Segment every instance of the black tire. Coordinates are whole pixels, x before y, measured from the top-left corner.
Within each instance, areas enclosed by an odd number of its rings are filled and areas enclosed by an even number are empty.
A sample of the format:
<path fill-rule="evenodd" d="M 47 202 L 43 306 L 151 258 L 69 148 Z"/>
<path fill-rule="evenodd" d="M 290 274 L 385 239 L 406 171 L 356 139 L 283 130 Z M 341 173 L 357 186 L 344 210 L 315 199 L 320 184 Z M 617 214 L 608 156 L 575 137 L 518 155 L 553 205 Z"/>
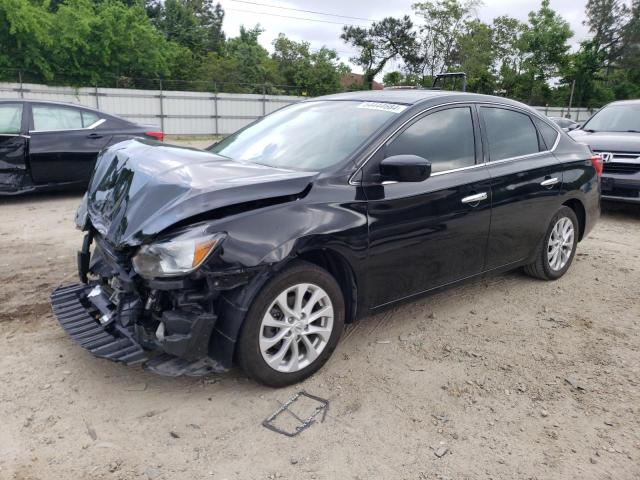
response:
<path fill-rule="evenodd" d="M 334 351 L 344 328 L 345 304 L 341 288 L 330 273 L 314 264 L 301 261 L 296 261 L 268 281 L 252 302 L 242 327 L 237 346 L 236 359 L 238 364 L 250 378 L 258 382 L 271 387 L 282 387 L 297 383 L 309 377 L 322 367 Z M 277 296 L 286 289 L 299 283 L 312 283 L 322 288 L 327 294 L 333 307 L 333 326 L 330 337 L 322 351 L 314 361 L 303 369 L 289 373 L 277 371 L 268 364 L 261 354 L 259 341 L 263 316 Z"/>
<path fill-rule="evenodd" d="M 567 271 L 571 265 L 576 252 L 579 233 L 579 223 L 574 211 L 570 207 L 562 206 L 553 217 L 541 242 L 537 248 L 535 260 L 534 262 L 524 267 L 525 273 L 533 277 L 544 280 L 556 280 L 563 276 Z M 573 225 L 574 232 L 572 250 L 568 260 L 562 268 L 556 270 L 552 268 L 549 262 L 547 248 L 548 250 L 549 240 L 556 223 L 563 217 L 569 219 Z"/>

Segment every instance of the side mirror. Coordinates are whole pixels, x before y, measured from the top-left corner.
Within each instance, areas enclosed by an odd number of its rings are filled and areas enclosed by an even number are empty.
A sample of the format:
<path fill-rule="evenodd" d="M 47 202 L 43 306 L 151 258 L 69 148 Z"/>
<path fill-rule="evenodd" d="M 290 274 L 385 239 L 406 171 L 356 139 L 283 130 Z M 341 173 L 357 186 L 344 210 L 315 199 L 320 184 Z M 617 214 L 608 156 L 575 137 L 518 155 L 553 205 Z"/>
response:
<path fill-rule="evenodd" d="M 387 181 L 408 182 L 421 182 L 427 179 L 431 173 L 431 162 L 419 156 L 413 155 L 395 155 L 383 159 L 380 164 L 380 170 L 383 180 Z"/>
<path fill-rule="evenodd" d="M 581 125 L 577 123 L 575 124 L 573 124 L 568 127 L 567 128 L 568 131 L 571 131 L 580 128 Z"/>

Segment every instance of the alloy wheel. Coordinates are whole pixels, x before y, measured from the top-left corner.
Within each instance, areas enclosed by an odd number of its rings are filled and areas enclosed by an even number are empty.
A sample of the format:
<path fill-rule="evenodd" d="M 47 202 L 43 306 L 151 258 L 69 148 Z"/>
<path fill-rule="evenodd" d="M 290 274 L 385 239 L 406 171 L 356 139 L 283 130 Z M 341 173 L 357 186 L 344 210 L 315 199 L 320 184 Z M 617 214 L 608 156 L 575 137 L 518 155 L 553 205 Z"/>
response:
<path fill-rule="evenodd" d="M 259 346 L 263 358 L 270 367 L 280 372 L 289 373 L 301 370 L 313 363 L 325 348 L 330 340 L 333 328 L 334 318 L 333 306 L 330 298 L 326 291 L 317 285 L 309 283 L 301 283 L 289 287 L 277 295 L 263 316 L 260 328 Z"/>
<path fill-rule="evenodd" d="M 547 252 L 547 257 L 550 268 L 555 271 L 562 270 L 567 264 L 571 256 L 573 248 L 575 231 L 572 221 L 566 217 L 561 217 L 554 226 L 549 237 Z"/>

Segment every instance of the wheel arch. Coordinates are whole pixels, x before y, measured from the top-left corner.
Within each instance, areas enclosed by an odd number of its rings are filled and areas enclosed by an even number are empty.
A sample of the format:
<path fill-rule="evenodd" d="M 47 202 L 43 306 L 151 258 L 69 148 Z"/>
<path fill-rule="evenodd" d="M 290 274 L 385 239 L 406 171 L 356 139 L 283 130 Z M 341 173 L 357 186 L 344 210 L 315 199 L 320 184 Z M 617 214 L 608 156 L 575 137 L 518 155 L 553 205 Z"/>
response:
<path fill-rule="evenodd" d="M 345 256 L 334 250 L 326 248 L 310 248 L 290 255 L 287 259 L 261 271 L 247 284 L 224 293 L 220 297 L 218 303 L 218 319 L 209 343 L 209 354 L 226 368 L 231 368 L 236 351 L 236 343 L 251 304 L 256 296 L 270 279 L 278 272 L 283 270 L 292 262 L 296 260 L 302 260 L 318 266 L 328 271 L 337 281 L 342 291 L 345 302 L 345 323 L 351 323 L 356 319 L 357 305 L 357 280 L 351 265 Z"/>
<path fill-rule="evenodd" d="M 578 241 L 581 241 L 584 235 L 586 222 L 586 210 L 583 204 L 580 200 L 576 198 L 572 198 L 564 202 L 563 205 L 573 210 L 578 220 L 579 224 L 579 230 Z"/>
<path fill-rule="evenodd" d="M 342 291 L 345 302 L 345 324 L 352 323 L 356 318 L 357 309 L 358 287 L 357 279 L 353 269 L 349 262 L 343 255 L 336 251 L 328 248 L 315 248 L 300 252 L 296 258 L 303 260 L 316 265 L 328 271 L 335 279 L 338 283 Z"/>

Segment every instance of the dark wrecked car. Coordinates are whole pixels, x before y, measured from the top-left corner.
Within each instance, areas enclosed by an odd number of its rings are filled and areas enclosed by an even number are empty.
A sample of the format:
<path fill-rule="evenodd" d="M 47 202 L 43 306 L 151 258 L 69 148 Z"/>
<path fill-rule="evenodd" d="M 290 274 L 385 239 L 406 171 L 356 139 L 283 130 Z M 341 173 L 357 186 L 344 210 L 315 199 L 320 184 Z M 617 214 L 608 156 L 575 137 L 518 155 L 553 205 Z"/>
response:
<path fill-rule="evenodd" d="M 520 103 L 495 97 L 449 92 L 398 90 L 341 94 L 314 99 L 283 108 L 216 144 L 208 153 L 133 140 L 113 146 L 101 155 L 76 222 L 87 233 L 78 260 L 82 283 L 58 288 L 52 295 L 54 313 L 72 338 L 98 356 L 129 364 L 143 362 L 159 373 L 195 375 L 230 368 L 235 361 L 253 379 L 275 387 L 299 382 L 320 368 L 334 351 L 344 325 L 382 307 L 483 274 L 523 267 L 532 276 L 548 280 L 560 278 L 571 265 L 579 241 L 591 230 L 599 214 L 599 157 L 593 157 L 588 147 L 574 142 L 550 121 Z"/>
<path fill-rule="evenodd" d="M 31 100 L 1 100 L 0 105 L 0 195 L 11 195 L 44 190 L 85 188 L 92 174 L 98 153 L 108 146 L 137 136 L 160 140 L 164 137 L 163 133 L 152 127 L 135 124 L 125 119 L 83 106 L 54 102 Z"/>

